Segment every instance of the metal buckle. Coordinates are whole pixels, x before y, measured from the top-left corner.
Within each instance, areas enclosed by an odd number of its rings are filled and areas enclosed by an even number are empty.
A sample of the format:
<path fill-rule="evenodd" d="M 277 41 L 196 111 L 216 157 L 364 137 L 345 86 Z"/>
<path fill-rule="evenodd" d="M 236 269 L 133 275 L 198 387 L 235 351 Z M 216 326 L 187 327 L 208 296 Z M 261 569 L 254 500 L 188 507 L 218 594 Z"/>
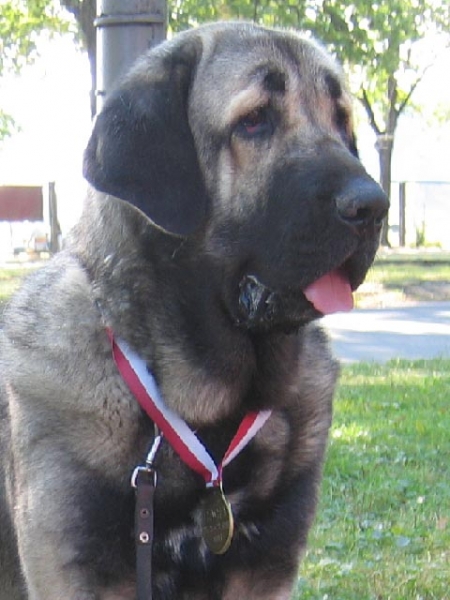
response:
<path fill-rule="evenodd" d="M 144 472 L 148 474 L 153 474 L 153 483 L 155 488 L 157 484 L 157 472 L 153 469 L 149 469 L 148 467 L 144 466 L 137 466 L 134 470 L 131 479 L 131 486 L 135 489 L 137 489 L 137 481 L 139 474 L 139 473 Z"/>
<path fill-rule="evenodd" d="M 131 479 L 131 486 L 136 489 L 137 487 L 137 480 L 140 472 L 144 472 L 150 475 L 153 474 L 154 481 L 154 485 L 156 488 L 157 480 L 157 474 L 154 468 L 153 464 L 162 441 L 163 435 L 155 424 L 155 436 L 145 461 L 145 465 L 141 465 L 136 467 L 133 472 Z"/>

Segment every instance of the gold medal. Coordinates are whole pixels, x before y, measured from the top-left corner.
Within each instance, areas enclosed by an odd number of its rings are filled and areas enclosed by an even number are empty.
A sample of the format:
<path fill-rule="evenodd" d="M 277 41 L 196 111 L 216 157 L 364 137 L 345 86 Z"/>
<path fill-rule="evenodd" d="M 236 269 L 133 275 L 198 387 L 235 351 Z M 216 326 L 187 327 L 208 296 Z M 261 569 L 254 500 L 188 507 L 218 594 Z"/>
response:
<path fill-rule="evenodd" d="M 212 553 L 216 554 L 224 554 L 228 549 L 232 540 L 234 528 L 234 522 L 230 504 L 226 498 L 221 487 L 217 486 L 206 489 L 204 498 L 202 499 L 200 517 L 202 534 L 206 544 Z"/>

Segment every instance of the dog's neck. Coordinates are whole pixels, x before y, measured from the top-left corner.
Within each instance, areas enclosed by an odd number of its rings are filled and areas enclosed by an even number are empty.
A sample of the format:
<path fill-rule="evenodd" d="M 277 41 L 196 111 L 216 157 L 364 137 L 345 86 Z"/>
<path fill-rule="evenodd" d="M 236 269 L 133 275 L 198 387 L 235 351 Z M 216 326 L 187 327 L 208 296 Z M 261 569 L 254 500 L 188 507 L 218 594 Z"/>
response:
<path fill-rule="evenodd" d="M 161 391 L 169 406 L 197 428 L 236 416 L 246 411 L 272 407 L 279 395 L 277 389 L 292 377 L 298 342 L 296 334 L 268 333 L 256 335 L 236 326 L 216 298 L 221 274 L 211 275 L 214 271 L 201 263 L 209 259 L 206 254 L 192 261 L 191 256 L 197 254 L 190 249 L 191 242 L 167 239 L 161 251 L 162 233 L 154 230 L 124 203 L 92 202 L 88 204 L 69 248 L 83 263 L 91 281 L 93 298 L 101 309 L 101 321 L 113 329 L 117 335 L 127 341 L 147 363 L 161 384 Z M 146 287 L 136 288 L 134 281 L 145 273 Z M 135 247 L 137 234 L 141 244 L 146 245 L 145 252 L 136 254 Z M 89 240 L 87 247 L 79 245 L 78 240 Z M 92 264 L 90 256 L 103 257 Z M 280 363 L 285 366 L 281 378 Z M 93 229 L 100 221 L 100 231 Z M 103 226 L 106 219 L 109 227 Z M 259 382 L 256 390 L 254 381 Z"/>

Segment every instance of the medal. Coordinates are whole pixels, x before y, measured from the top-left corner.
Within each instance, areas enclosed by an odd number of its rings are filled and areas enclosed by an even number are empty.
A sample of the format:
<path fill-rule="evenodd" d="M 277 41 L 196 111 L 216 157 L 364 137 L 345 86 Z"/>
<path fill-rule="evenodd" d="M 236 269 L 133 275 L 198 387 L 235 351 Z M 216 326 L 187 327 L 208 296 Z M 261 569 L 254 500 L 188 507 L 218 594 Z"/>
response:
<path fill-rule="evenodd" d="M 218 555 L 223 554 L 227 551 L 232 541 L 234 526 L 234 522 L 230 504 L 224 494 L 221 486 L 214 486 L 206 489 L 205 494 L 202 500 L 200 510 L 200 520 L 203 539 L 211 552 Z"/>

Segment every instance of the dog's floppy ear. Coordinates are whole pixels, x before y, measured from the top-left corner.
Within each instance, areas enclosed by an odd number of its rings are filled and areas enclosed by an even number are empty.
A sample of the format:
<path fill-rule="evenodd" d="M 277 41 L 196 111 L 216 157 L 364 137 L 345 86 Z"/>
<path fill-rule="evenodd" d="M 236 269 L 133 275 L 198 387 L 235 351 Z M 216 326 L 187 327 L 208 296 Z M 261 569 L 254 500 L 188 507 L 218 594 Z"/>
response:
<path fill-rule="evenodd" d="M 207 198 L 193 137 L 188 123 L 187 108 L 189 92 L 201 50 L 200 39 L 186 37 L 180 42 L 166 43 L 145 55 L 116 91 L 111 94 L 97 118 L 84 157 L 84 176 L 97 190 L 116 196 L 133 204 L 149 217 L 156 225 L 171 233 L 184 236 L 193 232 L 206 216 Z"/>

